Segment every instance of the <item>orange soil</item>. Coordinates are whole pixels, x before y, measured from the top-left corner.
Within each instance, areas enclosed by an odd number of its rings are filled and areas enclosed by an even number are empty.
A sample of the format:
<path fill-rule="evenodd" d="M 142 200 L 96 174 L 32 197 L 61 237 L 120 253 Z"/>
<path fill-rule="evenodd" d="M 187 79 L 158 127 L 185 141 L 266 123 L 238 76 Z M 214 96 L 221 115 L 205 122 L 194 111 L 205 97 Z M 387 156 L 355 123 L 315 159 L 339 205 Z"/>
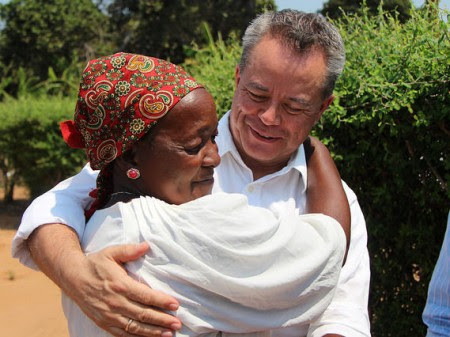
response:
<path fill-rule="evenodd" d="M 26 189 L 20 187 L 15 189 L 14 199 L 18 201 L 8 206 L 3 205 L 0 209 L 0 336 L 17 337 L 68 337 L 67 324 L 60 303 L 60 289 L 41 273 L 32 270 L 20 264 L 17 259 L 11 258 L 11 242 L 19 222 L 22 209 L 17 209 L 18 207 L 26 204 L 27 193 Z M 4 197 L 2 191 L 0 191 L 0 197 Z"/>
<path fill-rule="evenodd" d="M 42 273 L 34 271 L 21 265 L 18 260 L 12 258 L 10 252 L 12 239 L 16 230 L 5 229 L 1 229 L 0 235 L 0 335 L 12 337 L 68 337 L 67 324 L 60 303 L 60 290 L 48 279 Z"/>

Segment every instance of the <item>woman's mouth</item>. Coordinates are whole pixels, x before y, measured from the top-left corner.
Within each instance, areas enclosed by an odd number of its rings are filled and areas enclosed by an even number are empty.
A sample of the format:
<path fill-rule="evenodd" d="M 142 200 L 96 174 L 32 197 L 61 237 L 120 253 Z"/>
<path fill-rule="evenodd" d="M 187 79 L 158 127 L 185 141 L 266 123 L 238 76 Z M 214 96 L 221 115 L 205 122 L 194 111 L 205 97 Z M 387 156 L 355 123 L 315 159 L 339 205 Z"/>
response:
<path fill-rule="evenodd" d="M 203 178 L 202 178 L 195 181 L 193 182 L 196 184 L 203 184 L 207 185 L 212 184 L 214 183 L 214 179 L 213 176 L 208 176 Z"/>

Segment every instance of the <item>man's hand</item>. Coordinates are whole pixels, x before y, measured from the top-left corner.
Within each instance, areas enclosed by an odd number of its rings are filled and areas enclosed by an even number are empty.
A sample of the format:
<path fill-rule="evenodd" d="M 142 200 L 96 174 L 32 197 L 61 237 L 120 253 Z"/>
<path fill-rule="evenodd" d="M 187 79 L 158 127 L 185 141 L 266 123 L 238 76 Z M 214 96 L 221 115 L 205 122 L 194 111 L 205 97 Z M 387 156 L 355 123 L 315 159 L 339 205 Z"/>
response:
<path fill-rule="evenodd" d="M 172 297 L 152 289 L 134 280 L 128 276 L 122 264 L 136 259 L 143 255 L 149 248 L 147 244 L 113 246 L 88 256 L 83 255 L 76 233 L 67 226 L 59 224 L 49 224 L 40 227 L 34 231 L 28 240 L 28 244 L 32 258 L 44 273 L 51 279 L 71 298 L 77 303 L 84 313 L 100 327 L 115 336 L 157 336 L 170 337 L 173 330 L 178 330 L 182 327 L 179 319 L 160 310 L 177 310 L 178 302 Z"/>

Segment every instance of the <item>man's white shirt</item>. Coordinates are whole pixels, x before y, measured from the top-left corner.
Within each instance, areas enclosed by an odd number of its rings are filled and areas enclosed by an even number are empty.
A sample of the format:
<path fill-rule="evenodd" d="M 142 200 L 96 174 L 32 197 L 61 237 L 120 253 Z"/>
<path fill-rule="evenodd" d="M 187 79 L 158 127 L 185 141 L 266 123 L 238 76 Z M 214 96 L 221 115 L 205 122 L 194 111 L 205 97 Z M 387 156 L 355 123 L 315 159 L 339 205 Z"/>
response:
<path fill-rule="evenodd" d="M 346 263 L 342 269 L 334 297 L 330 305 L 318 320 L 311 322 L 309 326 L 305 325 L 273 331 L 273 336 L 297 336 L 320 337 L 328 333 L 339 334 L 348 337 L 370 336 L 370 326 L 367 309 L 370 277 L 369 255 L 367 249 L 367 234 L 365 221 L 355 193 L 343 182 L 350 206 L 351 214 L 351 241 Z M 216 139 L 222 163 L 216 168 L 213 192 L 241 193 L 247 196 L 249 204 L 266 208 L 278 215 L 295 211 L 298 215 L 304 212 L 306 201 L 307 171 L 303 146 L 292 156 L 286 167 L 279 171 L 254 181 L 251 170 L 244 164 L 232 140 L 228 119 L 229 112 L 219 121 L 219 134 Z M 71 227 L 82 237 L 85 225 L 83 209 L 93 200 L 86 195 L 95 187 L 96 173 L 87 164 L 79 174 L 60 183 L 51 190 L 33 201 L 24 214 L 19 228 L 13 241 L 12 254 L 24 264 L 32 268 L 37 269 L 24 242 L 34 229 L 44 224 L 53 223 L 62 223 Z"/>

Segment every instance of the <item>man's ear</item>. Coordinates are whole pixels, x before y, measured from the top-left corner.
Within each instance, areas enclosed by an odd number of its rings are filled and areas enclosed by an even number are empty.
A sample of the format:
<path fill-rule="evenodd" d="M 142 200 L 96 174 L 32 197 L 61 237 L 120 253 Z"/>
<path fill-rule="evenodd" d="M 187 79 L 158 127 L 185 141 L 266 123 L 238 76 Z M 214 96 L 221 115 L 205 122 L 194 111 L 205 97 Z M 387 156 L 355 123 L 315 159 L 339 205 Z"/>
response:
<path fill-rule="evenodd" d="M 330 106 L 334 99 L 335 98 L 334 95 L 330 95 L 328 98 L 324 99 L 321 105 L 320 109 L 319 114 L 318 114 L 315 122 L 317 123 L 320 119 L 324 111 Z"/>
<path fill-rule="evenodd" d="M 240 69 L 239 65 L 240 64 L 236 65 L 235 70 L 235 79 L 236 89 L 240 81 Z"/>

